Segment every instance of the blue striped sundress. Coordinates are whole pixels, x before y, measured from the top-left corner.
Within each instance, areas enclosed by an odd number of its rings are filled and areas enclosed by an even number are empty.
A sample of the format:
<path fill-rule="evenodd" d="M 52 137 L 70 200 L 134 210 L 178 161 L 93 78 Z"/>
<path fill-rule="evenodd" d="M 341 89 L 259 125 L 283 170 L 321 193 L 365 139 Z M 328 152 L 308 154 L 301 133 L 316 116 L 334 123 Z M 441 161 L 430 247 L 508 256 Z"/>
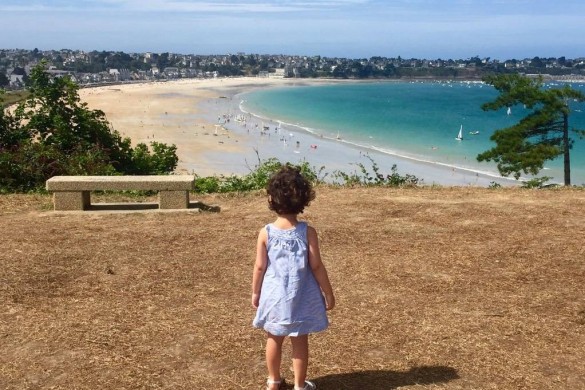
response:
<path fill-rule="evenodd" d="M 271 224 L 265 225 L 268 236 L 267 244 L 268 262 L 262 284 L 258 309 L 253 322 L 254 327 L 263 329 L 275 336 L 297 336 L 321 331 L 326 329 L 329 325 L 326 313 L 324 297 L 309 265 L 308 256 L 307 222 L 300 222 L 294 227 L 286 230 L 280 229 Z"/>

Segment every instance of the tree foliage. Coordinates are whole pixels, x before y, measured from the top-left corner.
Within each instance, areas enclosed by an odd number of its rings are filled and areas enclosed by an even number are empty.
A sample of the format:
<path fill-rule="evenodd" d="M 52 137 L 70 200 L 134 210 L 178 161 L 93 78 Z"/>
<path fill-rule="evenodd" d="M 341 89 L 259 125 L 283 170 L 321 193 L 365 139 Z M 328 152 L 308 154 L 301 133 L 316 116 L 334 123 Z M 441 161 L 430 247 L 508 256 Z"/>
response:
<path fill-rule="evenodd" d="M 499 172 L 504 176 L 513 174 L 516 179 L 520 178 L 522 173 L 536 175 L 543 169 L 545 161 L 554 159 L 561 155 L 564 155 L 564 185 L 570 185 L 570 150 L 574 141 L 569 135 L 570 130 L 582 134 L 582 130 L 570 129 L 569 124 L 570 108 L 568 103 L 571 99 L 580 102 L 585 101 L 585 95 L 567 85 L 560 88 L 545 89 L 541 78 L 535 79 L 516 74 L 507 74 L 484 77 L 485 82 L 493 86 L 501 93 L 494 101 L 482 105 L 482 110 L 496 110 L 517 105 L 524 105 L 529 111 L 528 115 L 521 119 L 519 123 L 507 128 L 496 130 L 490 139 L 497 144 L 493 148 L 476 156 L 479 161 L 496 161 Z"/>
<path fill-rule="evenodd" d="M 2 69 L 0 69 L 0 87 L 3 87 L 8 86 L 10 81 L 6 75 L 4 70 Z"/>
<path fill-rule="evenodd" d="M 101 175 L 124 174 L 163 174 L 172 172 L 177 164 L 176 147 L 154 142 L 150 144 L 152 153 L 146 144 L 139 144 L 133 149 L 130 138 L 121 138 L 120 133 L 112 128 L 102 111 L 89 109 L 86 103 L 81 102 L 78 92 L 79 87 L 67 77 L 53 78 L 46 72 L 42 63 L 32 70 L 28 90 L 30 95 L 13 110 L 0 110 L 0 191 L 28 191 L 44 187 L 45 181 L 54 175 Z"/>

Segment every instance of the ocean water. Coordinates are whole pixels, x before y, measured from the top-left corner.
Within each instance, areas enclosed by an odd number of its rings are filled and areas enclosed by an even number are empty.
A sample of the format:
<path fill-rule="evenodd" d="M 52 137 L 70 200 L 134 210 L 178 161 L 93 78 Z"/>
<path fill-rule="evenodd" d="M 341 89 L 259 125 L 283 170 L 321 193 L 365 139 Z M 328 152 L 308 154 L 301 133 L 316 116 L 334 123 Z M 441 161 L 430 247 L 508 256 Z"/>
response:
<path fill-rule="evenodd" d="M 493 87 L 477 82 L 367 82 L 312 86 L 301 86 L 258 90 L 240 96 L 242 110 L 263 118 L 282 123 L 289 128 L 293 127 L 300 131 L 313 133 L 317 137 L 337 139 L 360 148 L 409 158 L 414 160 L 432 162 L 489 174 L 498 173 L 495 163 L 477 162 L 476 156 L 496 145 L 489 139 L 495 130 L 511 126 L 521 120 L 528 112 L 523 106 L 512 107 L 509 115 L 505 109 L 497 111 L 482 111 L 481 105 L 496 98 L 498 93 Z M 581 140 L 574 133 L 575 142 L 571 154 L 572 184 L 585 184 L 585 139 Z M 570 102 L 572 110 L 570 125 L 574 128 L 585 129 L 585 103 Z M 539 175 L 553 177 L 552 182 L 563 182 L 562 158 L 547 163 Z M 570 84 L 574 88 L 585 92 L 585 84 Z M 455 140 L 462 127 L 463 141 Z"/>

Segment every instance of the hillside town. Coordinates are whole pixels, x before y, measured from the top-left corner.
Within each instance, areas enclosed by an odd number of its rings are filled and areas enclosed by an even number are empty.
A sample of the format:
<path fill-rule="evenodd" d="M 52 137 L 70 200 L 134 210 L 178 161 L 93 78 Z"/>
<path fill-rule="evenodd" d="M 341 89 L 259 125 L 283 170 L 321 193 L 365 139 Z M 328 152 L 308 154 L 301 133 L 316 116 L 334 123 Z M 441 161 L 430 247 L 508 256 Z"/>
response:
<path fill-rule="evenodd" d="M 128 53 L 113 51 L 52 50 L 0 49 L 0 88 L 11 90 L 24 88 L 31 68 L 44 61 L 49 72 L 56 76 L 69 75 L 75 83 L 87 86 L 101 84 L 140 81 L 168 80 L 182 78 L 208 78 L 238 76 L 297 78 L 347 78 L 360 79 L 377 78 L 400 79 L 453 79 L 478 80 L 488 73 L 520 73 L 528 75 L 542 75 L 545 79 L 566 80 L 585 80 L 585 57 L 570 59 L 564 57 L 499 60 L 477 56 L 458 60 L 400 58 L 372 57 L 367 59 L 332 58 L 317 56 L 253 54 L 242 53 L 219 55 L 205 55 L 162 53 Z"/>

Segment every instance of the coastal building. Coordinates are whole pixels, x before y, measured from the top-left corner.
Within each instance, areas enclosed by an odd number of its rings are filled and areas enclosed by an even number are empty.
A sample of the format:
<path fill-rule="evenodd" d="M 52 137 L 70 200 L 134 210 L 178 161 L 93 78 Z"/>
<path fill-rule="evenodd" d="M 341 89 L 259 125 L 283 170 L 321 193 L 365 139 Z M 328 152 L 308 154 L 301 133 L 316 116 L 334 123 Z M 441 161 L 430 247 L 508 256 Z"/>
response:
<path fill-rule="evenodd" d="M 275 72 L 270 74 L 270 77 L 277 78 L 284 78 L 285 76 L 285 69 L 283 68 L 279 68 L 281 69 L 275 69 Z"/>
<path fill-rule="evenodd" d="M 113 81 L 127 81 L 131 79 L 131 74 L 129 70 L 127 69 L 110 69 L 109 72 L 110 75 L 113 79 Z"/>
<path fill-rule="evenodd" d="M 13 88 L 19 88 L 24 86 L 24 75 L 14 74 L 15 73 L 11 74 L 10 73 L 9 82 L 9 86 Z"/>
<path fill-rule="evenodd" d="M 163 73 L 167 78 L 171 79 L 178 78 L 180 74 L 179 69 L 178 67 L 166 67 L 163 72 Z"/>

